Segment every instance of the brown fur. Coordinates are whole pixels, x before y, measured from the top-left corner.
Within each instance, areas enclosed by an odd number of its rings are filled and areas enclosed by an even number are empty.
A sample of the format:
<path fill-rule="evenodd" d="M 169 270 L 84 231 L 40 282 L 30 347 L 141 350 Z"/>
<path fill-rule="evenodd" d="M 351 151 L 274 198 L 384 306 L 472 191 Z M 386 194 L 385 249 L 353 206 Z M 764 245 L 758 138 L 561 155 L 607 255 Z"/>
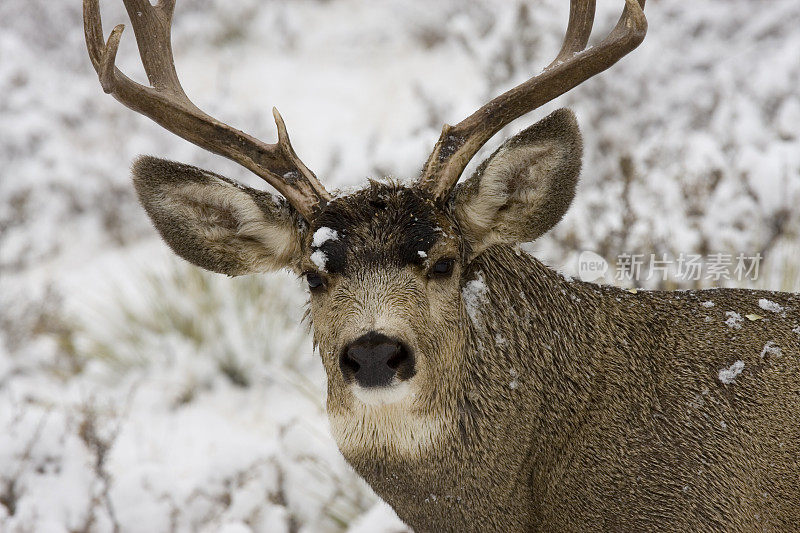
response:
<path fill-rule="evenodd" d="M 488 287 L 480 324 L 473 324 L 462 306 L 458 313 L 457 366 L 442 370 L 455 381 L 438 404 L 416 406 L 420 412 L 432 412 L 445 421 L 441 439 L 421 456 L 399 455 L 378 440 L 357 451 L 342 451 L 354 467 L 397 512 L 418 531 L 789 531 L 800 521 L 800 329 L 800 296 L 779 293 L 727 290 L 676 293 L 639 291 L 636 295 L 620 289 L 568 281 L 530 257 L 517 255 L 510 247 L 493 247 L 473 261 L 463 279 L 472 279 L 479 271 Z M 768 315 L 757 321 L 744 319 L 739 330 L 726 325 L 727 311 Z M 727 385 L 719 381 L 719 372 L 739 360 L 746 364 L 734 383 Z M 783 305 L 786 315 L 766 312 L 757 305 L 761 297 Z M 770 341 L 780 348 L 781 355 L 760 355 Z"/>
<path fill-rule="evenodd" d="M 307 231 L 287 204 L 192 167 L 149 159 L 136 165 L 137 191 L 160 232 L 177 253 L 206 268 L 232 274 L 282 266 L 319 275 L 325 285 L 311 293 L 310 310 L 314 337 L 328 376 L 328 411 L 332 432 L 344 456 L 399 516 L 418 531 L 787 531 L 800 523 L 800 296 L 788 294 L 737 290 L 690 292 L 636 292 L 567 280 L 512 246 L 537 237 L 561 219 L 572 199 L 580 167 L 580 136 L 572 114 L 562 109 L 506 143 L 443 206 L 418 188 L 372 182 L 365 190 L 330 201 Z M 373 330 L 400 340 L 414 352 L 416 375 L 390 390 L 361 390 L 344 381 L 338 360 L 349 343 Z M 429 268 L 442 258 L 455 259 L 451 276 L 432 277 Z M 313 233 L 322 226 L 336 231 L 337 238 L 312 247 Z M 745 365 L 732 382 L 719 376 L 740 360 Z M 310 256 L 314 251 L 326 254 L 326 269 L 319 269 Z M 782 306 L 780 313 L 760 308 L 762 297 Z M 743 317 L 732 323 L 729 311 Z"/>

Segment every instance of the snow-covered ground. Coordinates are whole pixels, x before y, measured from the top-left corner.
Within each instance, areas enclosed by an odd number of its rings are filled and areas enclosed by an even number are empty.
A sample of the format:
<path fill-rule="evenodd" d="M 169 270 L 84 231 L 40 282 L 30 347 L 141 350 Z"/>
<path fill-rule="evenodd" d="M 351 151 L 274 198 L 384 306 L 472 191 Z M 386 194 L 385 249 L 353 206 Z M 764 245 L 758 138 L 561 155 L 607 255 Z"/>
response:
<path fill-rule="evenodd" d="M 200 272 L 174 258 L 159 241 L 136 202 L 127 169 L 136 154 L 147 153 L 200 165 L 253 185 L 259 182 L 241 169 L 173 137 L 102 93 L 83 46 L 80 1 L 4 0 L 0 3 L 0 531 L 186 531 L 265 532 L 405 531 L 404 526 L 347 467 L 330 439 L 324 413 L 324 377 L 301 319 L 305 294 L 288 273 L 233 280 Z M 505 136 L 561 105 L 574 108 L 582 125 L 586 146 L 582 182 L 574 207 L 553 233 L 527 248 L 536 256 L 573 275 L 581 251 L 592 250 L 613 264 L 620 253 L 763 253 L 761 276 L 755 281 L 718 283 L 800 291 L 800 4 L 795 0 L 648 0 L 650 31 L 643 45 L 609 71 L 511 126 Z M 186 91 L 204 111 L 270 142 L 276 137 L 270 106 L 281 109 L 297 152 L 330 188 L 356 185 L 375 175 L 415 176 L 444 123 L 459 121 L 490 97 L 538 72 L 558 50 L 569 7 L 563 0 L 236 0 L 187 0 L 178 2 L 174 33 L 176 63 Z M 600 0 L 595 35 L 599 39 L 617 20 L 622 0 Z M 123 70 L 143 79 L 131 32 L 126 30 L 118 62 Z M 106 32 L 124 19 L 120 0 L 102 0 Z M 651 287 L 708 286 L 712 281 L 652 280 L 630 283 Z"/>

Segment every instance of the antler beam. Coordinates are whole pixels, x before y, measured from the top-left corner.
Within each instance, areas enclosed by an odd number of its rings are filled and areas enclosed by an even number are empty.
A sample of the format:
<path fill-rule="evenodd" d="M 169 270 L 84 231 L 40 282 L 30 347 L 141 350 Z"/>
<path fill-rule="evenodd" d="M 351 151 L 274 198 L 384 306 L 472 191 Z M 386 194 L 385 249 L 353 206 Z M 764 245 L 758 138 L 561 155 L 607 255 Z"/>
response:
<path fill-rule="evenodd" d="M 646 34 L 647 22 L 643 11 L 645 0 L 626 0 L 626 6 L 616 26 L 604 40 L 595 47 L 586 48 L 593 24 L 595 9 L 595 0 L 571 0 L 569 22 L 562 48 L 554 61 L 538 75 L 492 100 L 467 118 L 455 126 L 445 125 L 441 135 L 422 172 L 418 185 L 440 200 L 447 198 L 472 158 L 488 140 L 512 121 L 567 92 L 584 81 L 609 68 L 641 43 Z"/>
<path fill-rule="evenodd" d="M 147 0 L 123 0 L 134 30 L 142 62 L 150 83 L 149 87 L 135 82 L 120 71 L 114 64 L 124 25 L 116 26 L 105 43 L 104 40 L 98 0 L 84 0 L 83 7 L 85 38 L 90 57 L 105 92 L 110 94 L 127 107 L 150 118 L 164 128 L 202 148 L 235 161 L 263 179 L 277 190 L 308 221 L 332 198 L 313 173 L 299 159 L 291 146 L 284 122 L 275 108 L 272 112 L 278 128 L 278 143 L 268 144 L 217 120 L 203 112 L 188 99 L 180 83 L 175 69 L 171 41 L 171 25 L 176 0 L 161 0 L 154 6 Z"/>

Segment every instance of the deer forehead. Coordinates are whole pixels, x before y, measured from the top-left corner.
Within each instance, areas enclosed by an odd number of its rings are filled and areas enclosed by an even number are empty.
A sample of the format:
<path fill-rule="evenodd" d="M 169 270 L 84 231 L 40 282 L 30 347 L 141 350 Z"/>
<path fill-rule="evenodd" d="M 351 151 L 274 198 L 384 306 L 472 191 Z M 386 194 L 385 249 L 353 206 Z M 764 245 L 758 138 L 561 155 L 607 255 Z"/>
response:
<path fill-rule="evenodd" d="M 393 184 L 373 183 L 366 188 L 350 195 L 336 198 L 329 203 L 315 220 L 307 239 L 307 254 L 316 266 L 320 266 L 320 260 L 315 260 L 316 253 L 324 264 L 324 271 L 331 274 L 346 274 L 359 267 L 393 266 L 400 268 L 410 265 L 423 266 L 429 258 L 444 254 L 459 254 L 461 245 L 456 226 L 450 214 L 425 193 L 416 188 Z"/>

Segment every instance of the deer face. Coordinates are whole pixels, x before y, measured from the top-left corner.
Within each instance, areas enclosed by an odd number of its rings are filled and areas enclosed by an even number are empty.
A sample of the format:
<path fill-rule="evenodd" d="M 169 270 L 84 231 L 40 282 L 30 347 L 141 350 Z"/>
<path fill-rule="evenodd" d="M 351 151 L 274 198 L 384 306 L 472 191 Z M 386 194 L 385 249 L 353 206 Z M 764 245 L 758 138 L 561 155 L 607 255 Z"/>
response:
<path fill-rule="evenodd" d="M 466 244 L 454 216 L 420 189 L 386 184 L 373 183 L 363 191 L 330 202 L 315 221 L 305 246 L 301 266 L 309 286 L 312 324 L 330 382 L 330 391 L 337 403 L 349 403 L 351 393 L 356 401 L 376 405 L 400 401 L 408 395 L 422 395 L 421 384 L 434 382 L 432 375 L 456 364 L 458 339 L 455 334 L 460 314 L 460 276 L 466 257 Z"/>
<path fill-rule="evenodd" d="M 329 381 L 329 407 L 340 412 L 398 404 L 432 406 L 462 362 L 467 321 L 462 295 L 470 262 L 488 246 L 532 241 L 561 219 L 573 197 L 580 167 L 581 139 L 572 112 L 560 110 L 509 140 L 479 167 L 475 174 L 442 200 L 420 186 L 373 182 L 359 192 L 331 199 L 307 221 L 286 201 L 190 166 L 144 157 L 134 165 L 134 181 L 141 201 L 165 241 L 182 257 L 209 270 L 234 275 L 288 268 L 305 278 L 309 290 L 311 323 Z"/>

